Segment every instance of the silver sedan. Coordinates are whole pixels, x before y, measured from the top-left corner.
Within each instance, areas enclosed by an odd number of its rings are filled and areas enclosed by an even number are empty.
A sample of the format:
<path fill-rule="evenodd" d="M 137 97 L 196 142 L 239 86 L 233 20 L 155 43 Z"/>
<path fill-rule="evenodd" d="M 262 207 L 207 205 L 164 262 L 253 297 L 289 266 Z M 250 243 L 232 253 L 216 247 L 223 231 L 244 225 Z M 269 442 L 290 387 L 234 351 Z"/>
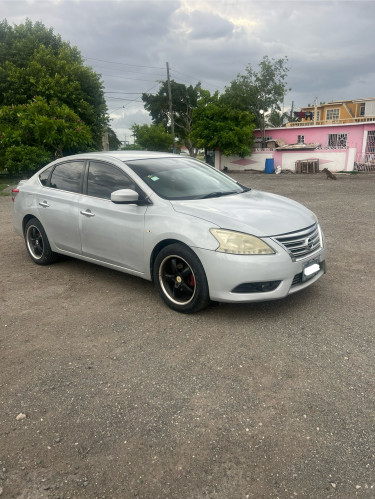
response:
<path fill-rule="evenodd" d="M 221 172 L 193 158 L 161 153 L 120 151 L 120 152 L 82 154 L 58 159 L 43 168 L 28 180 L 21 182 L 13 192 L 15 229 L 25 239 L 27 251 L 34 262 L 41 265 L 49 265 L 58 259 L 60 253 L 152 280 L 162 298 L 172 309 L 185 313 L 197 312 L 207 306 L 211 300 L 225 302 L 250 302 L 278 299 L 305 288 L 321 277 L 325 271 L 325 244 L 323 235 L 315 215 L 302 205 L 289 199 L 244 187 Z"/>

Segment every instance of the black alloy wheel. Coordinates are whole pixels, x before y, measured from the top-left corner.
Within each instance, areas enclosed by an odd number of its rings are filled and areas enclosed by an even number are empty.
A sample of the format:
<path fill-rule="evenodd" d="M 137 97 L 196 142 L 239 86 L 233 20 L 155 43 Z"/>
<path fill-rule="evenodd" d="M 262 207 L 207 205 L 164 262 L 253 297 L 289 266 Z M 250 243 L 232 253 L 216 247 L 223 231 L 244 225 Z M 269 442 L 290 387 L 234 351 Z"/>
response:
<path fill-rule="evenodd" d="M 187 247 L 181 244 L 173 244 L 162 249 L 157 256 L 155 262 L 153 275 L 155 285 L 164 301 L 170 308 L 183 313 L 194 313 L 206 307 L 210 301 L 207 281 L 205 273 L 202 265 L 195 253 Z"/>
<path fill-rule="evenodd" d="M 31 258 L 34 262 L 40 265 L 48 265 L 55 262 L 58 256 L 57 254 L 52 251 L 45 231 L 42 225 L 38 219 L 32 218 L 27 223 L 25 229 L 25 237 L 26 247 Z"/>

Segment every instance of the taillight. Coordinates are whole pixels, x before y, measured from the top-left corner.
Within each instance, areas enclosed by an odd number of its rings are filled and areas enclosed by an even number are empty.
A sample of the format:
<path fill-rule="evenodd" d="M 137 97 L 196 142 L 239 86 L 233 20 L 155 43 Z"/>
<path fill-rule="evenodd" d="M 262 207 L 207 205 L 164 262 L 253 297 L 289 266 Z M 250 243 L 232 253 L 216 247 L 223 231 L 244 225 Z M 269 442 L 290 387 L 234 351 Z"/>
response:
<path fill-rule="evenodd" d="M 19 189 L 17 188 L 13 189 L 12 190 L 12 201 L 14 202 L 16 196 L 19 191 Z"/>

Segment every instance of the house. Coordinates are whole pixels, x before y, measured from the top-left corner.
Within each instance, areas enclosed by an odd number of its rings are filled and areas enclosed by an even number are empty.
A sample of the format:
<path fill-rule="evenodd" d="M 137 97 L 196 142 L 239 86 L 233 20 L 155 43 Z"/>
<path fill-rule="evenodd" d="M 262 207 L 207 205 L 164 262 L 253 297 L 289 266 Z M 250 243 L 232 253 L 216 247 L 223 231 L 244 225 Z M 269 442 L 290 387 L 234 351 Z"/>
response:
<path fill-rule="evenodd" d="M 314 108 L 309 107 L 303 108 L 305 115 L 300 122 L 290 123 L 286 127 L 255 130 L 255 146 L 251 156 L 244 158 L 223 156 L 218 150 L 215 155 L 215 166 L 220 169 L 235 170 L 255 170 L 264 171 L 266 159 L 273 159 L 275 168 L 279 165 L 282 170 L 290 170 L 298 173 L 302 171 L 300 165 L 307 162 L 314 164 L 313 172 L 327 168 L 332 171 L 375 170 L 375 99 L 359 99 L 357 100 L 336 102 L 317 106 L 318 118 L 314 125 Z M 305 114 L 309 111 L 312 115 Z M 263 142 L 261 137 L 263 133 Z"/>
<path fill-rule="evenodd" d="M 366 99 L 348 100 L 324 103 L 314 106 L 302 107 L 300 111 L 294 113 L 295 117 L 299 118 L 301 121 L 289 123 L 285 126 L 292 127 L 318 125 L 338 124 L 361 123 L 375 121 L 375 98 L 364 98 Z"/>

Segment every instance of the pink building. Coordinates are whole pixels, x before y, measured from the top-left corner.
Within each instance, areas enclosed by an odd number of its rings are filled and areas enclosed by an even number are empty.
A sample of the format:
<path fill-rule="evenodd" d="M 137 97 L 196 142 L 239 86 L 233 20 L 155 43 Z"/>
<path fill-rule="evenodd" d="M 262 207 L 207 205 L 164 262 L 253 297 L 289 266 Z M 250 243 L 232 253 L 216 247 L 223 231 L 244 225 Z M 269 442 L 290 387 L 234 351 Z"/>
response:
<path fill-rule="evenodd" d="M 222 171 L 225 167 L 229 170 L 258 170 L 263 171 L 265 167 L 265 160 L 273 157 L 275 169 L 279 165 L 283 170 L 288 169 L 296 172 L 297 161 L 306 160 L 317 161 L 320 169 L 327 168 L 332 171 L 352 171 L 356 169 L 375 169 L 375 121 L 370 122 L 322 125 L 274 128 L 265 128 L 264 133 L 264 141 L 267 145 L 266 149 L 261 147 L 261 130 L 255 130 L 255 146 L 251 156 L 244 158 L 223 156 L 220 152 L 216 150 L 215 161 L 215 166 Z"/>

